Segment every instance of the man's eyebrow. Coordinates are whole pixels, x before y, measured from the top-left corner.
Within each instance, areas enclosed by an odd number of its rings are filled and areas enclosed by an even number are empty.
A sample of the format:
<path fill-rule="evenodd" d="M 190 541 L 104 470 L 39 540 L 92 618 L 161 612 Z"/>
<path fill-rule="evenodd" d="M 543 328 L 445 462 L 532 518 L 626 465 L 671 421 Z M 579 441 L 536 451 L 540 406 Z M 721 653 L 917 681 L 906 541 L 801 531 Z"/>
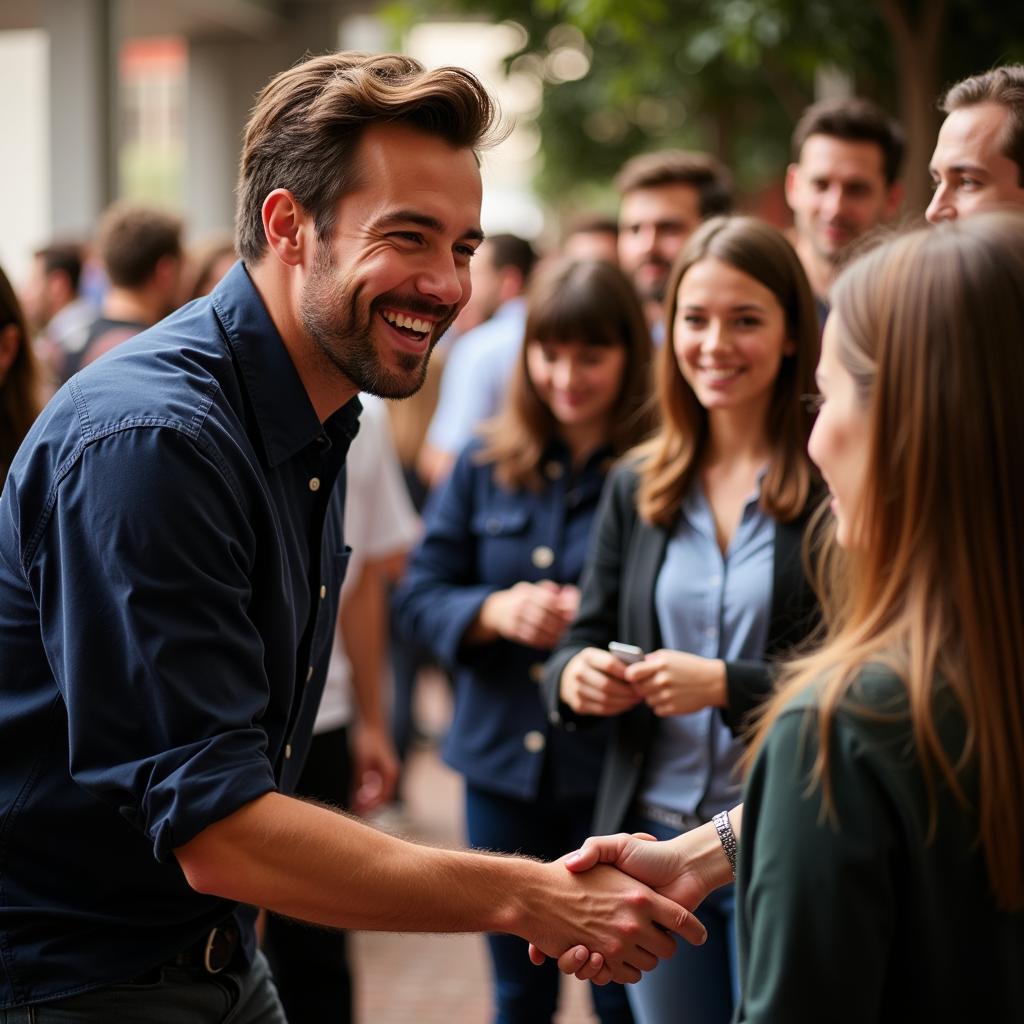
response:
<path fill-rule="evenodd" d="M 950 167 L 950 171 L 954 173 L 982 177 L 987 174 L 986 169 L 978 165 L 972 165 L 968 163 L 962 163 L 960 164 L 955 164 Z"/>
<path fill-rule="evenodd" d="M 414 224 L 425 228 L 436 233 L 442 233 L 446 230 L 444 223 L 436 217 L 414 210 L 399 210 L 386 214 L 377 221 L 377 227 L 385 227 L 400 224 Z M 484 233 L 479 227 L 472 227 L 465 230 L 460 237 L 481 242 L 485 239 Z"/>

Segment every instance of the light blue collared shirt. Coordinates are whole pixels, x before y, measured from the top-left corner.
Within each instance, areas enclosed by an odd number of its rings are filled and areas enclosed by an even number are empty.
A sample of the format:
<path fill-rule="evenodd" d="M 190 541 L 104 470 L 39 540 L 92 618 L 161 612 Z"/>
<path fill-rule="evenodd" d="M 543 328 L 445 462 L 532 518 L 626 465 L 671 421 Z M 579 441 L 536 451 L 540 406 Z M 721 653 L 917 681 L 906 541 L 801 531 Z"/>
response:
<path fill-rule="evenodd" d="M 718 545 L 713 514 L 702 488 L 698 483 L 685 500 L 656 583 L 655 606 L 664 647 L 727 661 L 763 658 L 767 640 L 771 610 L 776 522 L 759 507 L 761 477 L 755 491 L 748 499 L 725 556 Z M 659 720 L 640 793 L 644 802 L 706 819 L 738 802 L 740 787 L 735 769 L 744 744 L 732 735 L 717 708 L 706 708 L 697 712 Z"/>

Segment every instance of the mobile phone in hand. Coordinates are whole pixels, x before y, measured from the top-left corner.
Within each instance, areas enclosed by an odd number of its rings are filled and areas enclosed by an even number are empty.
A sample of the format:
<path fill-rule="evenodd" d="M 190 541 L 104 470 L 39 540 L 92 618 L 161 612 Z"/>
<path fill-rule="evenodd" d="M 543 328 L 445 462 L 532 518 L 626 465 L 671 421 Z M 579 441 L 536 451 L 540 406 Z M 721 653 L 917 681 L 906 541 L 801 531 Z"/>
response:
<path fill-rule="evenodd" d="M 614 641 L 609 643 L 608 650 L 618 658 L 623 664 L 630 665 L 643 660 L 645 656 L 641 647 Z"/>

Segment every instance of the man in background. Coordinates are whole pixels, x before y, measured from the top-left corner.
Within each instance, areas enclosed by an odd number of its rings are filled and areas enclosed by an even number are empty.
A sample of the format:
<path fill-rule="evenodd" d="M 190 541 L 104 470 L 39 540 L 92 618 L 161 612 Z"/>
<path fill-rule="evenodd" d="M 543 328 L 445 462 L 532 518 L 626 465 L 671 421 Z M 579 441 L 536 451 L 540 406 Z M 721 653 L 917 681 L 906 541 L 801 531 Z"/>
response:
<path fill-rule="evenodd" d="M 936 190 L 925 216 L 933 223 L 950 220 L 1001 204 L 1024 204 L 1024 64 L 1001 66 L 968 78 L 952 86 L 940 101 L 940 108 L 948 115 L 940 129 L 936 146 L 929 168 Z"/>
<path fill-rule="evenodd" d="M 858 98 L 816 102 L 804 111 L 791 137 L 793 161 L 786 172 L 786 200 L 793 213 L 795 246 L 814 293 L 822 322 L 828 310 L 827 293 L 845 256 L 855 241 L 896 215 L 904 196 L 899 177 L 905 147 L 901 127 L 870 101 Z"/>
<path fill-rule="evenodd" d="M 668 150 L 642 154 L 627 161 L 614 181 L 620 196 L 618 228 L 618 255 L 621 268 L 631 278 L 644 306 L 645 315 L 655 340 L 660 342 L 664 327 L 662 320 L 666 286 L 673 263 L 689 237 L 702 221 L 712 216 L 731 212 L 733 200 L 731 175 L 716 159 L 705 153 Z"/>
<path fill-rule="evenodd" d="M 96 242 L 98 253 L 110 284 L 99 315 L 92 323 L 79 358 L 70 360 L 67 375 L 92 362 L 117 345 L 161 320 L 177 307 L 183 263 L 182 224 L 178 218 L 152 207 L 118 201 L 106 210 L 100 221 Z"/>
<path fill-rule="evenodd" d="M 537 255 L 529 241 L 508 233 L 488 236 L 474 258 L 472 268 L 473 302 L 483 317 L 483 323 L 459 338 L 449 355 L 441 378 L 439 399 L 419 460 L 420 475 L 428 487 L 434 487 L 446 478 L 458 454 L 473 436 L 479 424 L 495 414 L 502 403 L 508 379 L 522 343 L 526 317 L 525 292 Z"/>

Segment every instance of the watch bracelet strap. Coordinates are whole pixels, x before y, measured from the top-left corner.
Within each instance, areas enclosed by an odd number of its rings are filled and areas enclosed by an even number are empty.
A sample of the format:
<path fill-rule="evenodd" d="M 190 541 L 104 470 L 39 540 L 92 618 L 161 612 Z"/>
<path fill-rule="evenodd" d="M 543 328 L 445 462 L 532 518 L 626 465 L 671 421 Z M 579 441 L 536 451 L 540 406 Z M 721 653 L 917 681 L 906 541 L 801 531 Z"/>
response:
<path fill-rule="evenodd" d="M 715 815 L 712 820 L 734 878 L 736 874 L 737 840 L 727 812 L 723 811 Z"/>

